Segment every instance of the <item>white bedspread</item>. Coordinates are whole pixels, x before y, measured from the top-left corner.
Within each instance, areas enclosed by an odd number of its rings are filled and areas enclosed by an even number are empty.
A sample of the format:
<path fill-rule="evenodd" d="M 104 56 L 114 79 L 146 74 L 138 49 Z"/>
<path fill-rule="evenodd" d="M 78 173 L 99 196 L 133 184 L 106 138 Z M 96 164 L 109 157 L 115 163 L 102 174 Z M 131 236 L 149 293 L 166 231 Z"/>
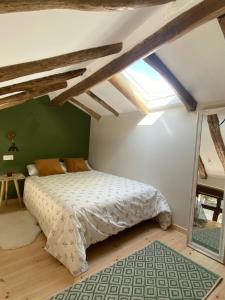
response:
<path fill-rule="evenodd" d="M 27 178 L 25 182 L 24 201 L 27 208 L 37 219 L 43 231 L 47 238 L 46 250 L 56 258 L 69 269 L 72 274 L 76 275 L 87 270 L 86 253 L 86 248 L 93 244 L 136 224 L 142 221 L 158 216 L 162 228 L 165 229 L 171 224 L 171 216 L 169 207 L 166 200 L 161 193 L 151 186 L 135 181 L 119 177 L 96 171 L 90 171 L 43 177 L 34 176 Z"/>

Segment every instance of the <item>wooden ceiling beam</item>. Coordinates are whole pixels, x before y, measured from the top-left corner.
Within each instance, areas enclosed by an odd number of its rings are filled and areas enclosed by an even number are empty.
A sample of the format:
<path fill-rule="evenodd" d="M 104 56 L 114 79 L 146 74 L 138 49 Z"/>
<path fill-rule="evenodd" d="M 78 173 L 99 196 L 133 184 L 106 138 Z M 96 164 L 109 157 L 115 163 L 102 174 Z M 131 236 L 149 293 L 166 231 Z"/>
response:
<path fill-rule="evenodd" d="M 15 106 L 20 105 L 26 102 L 27 101 L 19 101 L 21 102 L 16 101 L 15 102 L 11 102 L 7 104 L 8 103 L 4 104 L 0 104 L 0 110 L 7 109 L 5 108 L 10 108 Z"/>
<path fill-rule="evenodd" d="M 53 75 L 46 77 L 41 78 L 28 81 L 0 88 L 0 95 L 3 95 L 21 91 L 31 91 L 36 89 L 54 84 L 60 83 L 79 76 L 82 76 L 86 70 L 85 68 L 81 69 Z"/>
<path fill-rule="evenodd" d="M 0 98 L 0 106 L 6 105 L 10 105 L 12 103 L 23 103 L 27 101 L 31 100 L 37 97 L 48 94 L 50 92 L 51 92 L 62 89 L 67 87 L 67 83 L 65 82 L 60 82 L 62 83 L 57 83 L 44 87 L 40 87 L 30 92 L 29 91 L 17 93 L 13 95 L 2 98 Z"/>
<path fill-rule="evenodd" d="M 119 115 L 119 113 L 103 100 L 95 94 L 93 92 L 89 91 L 87 91 L 86 94 L 88 95 L 94 100 L 102 106 L 107 110 L 114 114 L 117 118 Z"/>
<path fill-rule="evenodd" d="M 195 111 L 197 106 L 197 102 L 194 98 L 185 88 L 181 83 L 168 68 L 161 60 L 156 54 L 152 54 L 144 59 L 147 64 L 148 64 L 164 77 L 164 78 L 171 86 L 176 94 L 186 107 L 188 111 Z"/>
<path fill-rule="evenodd" d="M 100 120 L 101 116 L 102 115 L 100 115 L 77 100 L 73 98 L 72 98 L 68 101 L 72 104 L 76 106 L 77 106 L 82 109 L 88 114 L 92 117 L 97 120 Z"/>
<path fill-rule="evenodd" d="M 119 57 L 110 62 L 94 73 L 77 84 L 56 97 L 53 101 L 54 104 L 61 105 L 67 101 L 71 96 L 77 96 L 85 92 L 94 86 L 110 78 L 124 69 L 136 61 L 149 55 L 167 43 L 177 39 L 187 33 L 201 25 L 224 14 L 225 12 L 225 0 L 204 0 L 204 1 L 193 7 L 171 21 L 137 45 Z"/>
<path fill-rule="evenodd" d="M 65 1 L 59 0 L 9 0 L 11 1 L 5 0 L 0 0 L 0 13 L 24 12 L 29 11 L 34 11 L 54 9 L 65 9 L 80 10 L 95 11 L 116 10 L 120 10 L 140 8 L 147 7 L 155 5 L 160 5 L 165 4 L 169 2 L 176 1 L 174 0 L 101 0 L 103 1 L 95 0 L 63 0 Z"/>
<path fill-rule="evenodd" d="M 217 114 L 212 114 L 214 115 L 208 115 L 207 118 L 208 123 L 211 136 L 217 153 L 223 167 L 225 172 L 225 147 L 223 138 L 221 134 L 220 125 L 219 119 Z"/>
<path fill-rule="evenodd" d="M 150 111 L 148 107 L 137 93 L 127 81 L 128 80 L 124 80 L 122 76 L 120 74 L 116 74 L 118 75 L 113 76 L 109 81 L 115 88 L 129 100 L 141 113 L 148 114 Z"/>
<path fill-rule="evenodd" d="M 208 177 L 204 164 L 200 155 L 199 157 L 198 172 L 201 179 L 205 179 L 205 181 Z"/>
<path fill-rule="evenodd" d="M 219 16 L 218 20 L 221 28 L 223 32 L 225 38 L 225 15 L 224 15 L 220 17 Z"/>
<path fill-rule="evenodd" d="M 38 73 L 64 67 L 75 64 L 99 58 L 118 53 L 122 50 L 122 43 L 113 44 L 99 47 L 82 50 L 57 56 L 43 59 L 29 62 L 2 67 L 0 69 L 0 82 L 1 82 L 32 74 Z"/>

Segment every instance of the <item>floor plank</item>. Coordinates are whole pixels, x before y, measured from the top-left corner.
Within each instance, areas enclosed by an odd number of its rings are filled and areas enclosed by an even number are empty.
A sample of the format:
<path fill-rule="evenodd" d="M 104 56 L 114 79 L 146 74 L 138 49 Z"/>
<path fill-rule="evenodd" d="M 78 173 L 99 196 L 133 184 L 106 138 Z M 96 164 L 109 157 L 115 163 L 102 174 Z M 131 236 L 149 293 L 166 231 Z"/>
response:
<path fill-rule="evenodd" d="M 162 231 L 157 224 L 147 221 L 123 232 L 91 247 L 87 251 L 87 258 L 89 265 L 89 269 L 87 273 L 75 278 L 56 260 L 45 251 L 44 247 L 46 240 L 43 234 L 39 235 L 35 242 L 28 246 L 20 249 L 9 251 L 0 250 L 0 299 L 23 300 L 46 300 L 50 296 L 70 285 L 90 275 L 95 273 L 112 264 L 119 259 L 123 258 L 137 250 L 143 248 L 152 241 L 159 240 L 176 250 L 224 277 L 225 275 L 225 266 L 191 249 L 186 246 L 186 238 L 184 234 L 173 229 L 166 231 Z M 220 299 L 225 299 L 225 282 L 224 280 L 209 298 L 209 300 Z"/>

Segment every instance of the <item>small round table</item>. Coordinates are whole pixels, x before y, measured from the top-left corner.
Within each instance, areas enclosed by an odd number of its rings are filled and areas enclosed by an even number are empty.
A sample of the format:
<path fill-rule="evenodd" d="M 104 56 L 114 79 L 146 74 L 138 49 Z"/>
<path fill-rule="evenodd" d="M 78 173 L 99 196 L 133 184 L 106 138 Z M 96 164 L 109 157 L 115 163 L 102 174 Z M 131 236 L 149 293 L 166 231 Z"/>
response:
<path fill-rule="evenodd" d="M 0 208 L 5 193 L 5 203 L 7 206 L 8 196 L 8 188 L 9 182 L 13 181 L 21 207 L 22 205 L 22 198 L 21 198 L 19 186 L 18 181 L 20 180 L 24 180 L 25 178 L 25 176 L 21 173 L 16 173 L 11 176 L 4 175 L 0 175 L 1 188 L 0 197 Z"/>

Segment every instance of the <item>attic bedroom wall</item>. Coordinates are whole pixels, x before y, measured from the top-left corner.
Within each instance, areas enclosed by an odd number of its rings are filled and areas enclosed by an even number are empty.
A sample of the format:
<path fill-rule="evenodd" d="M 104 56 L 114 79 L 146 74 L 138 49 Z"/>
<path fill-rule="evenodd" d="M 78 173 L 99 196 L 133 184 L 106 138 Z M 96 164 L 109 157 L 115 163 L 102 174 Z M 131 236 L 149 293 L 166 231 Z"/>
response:
<path fill-rule="evenodd" d="M 22 172 L 26 175 L 26 165 L 34 162 L 34 160 L 42 158 L 48 158 L 79 157 L 88 158 L 90 126 L 90 117 L 80 110 L 68 103 L 62 107 L 58 108 L 49 105 L 49 97 L 45 96 L 15 107 L 6 109 L 0 111 L 0 169 L 0 173 L 4 173 L 8 170 L 15 172 Z M 16 134 L 15 142 L 19 149 L 19 152 L 14 153 L 14 161 L 3 161 L 3 155 L 9 154 L 7 151 L 11 143 L 7 140 L 7 132 L 13 130 Z"/>
<path fill-rule="evenodd" d="M 116 118 L 112 116 L 105 116 L 99 121 L 91 120 L 91 127 L 89 157 L 91 165 L 98 170 L 133 179 L 152 185 L 159 189 L 168 200 L 173 212 L 173 223 L 182 227 L 187 228 L 189 219 L 190 203 L 195 147 L 195 142 L 197 123 L 197 113 L 189 113 L 183 108 L 177 108 L 172 110 L 168 110 L 152 125 L 142 126 L 137 124 L 144 118 L 139 112 L 123 114 Z"/>

